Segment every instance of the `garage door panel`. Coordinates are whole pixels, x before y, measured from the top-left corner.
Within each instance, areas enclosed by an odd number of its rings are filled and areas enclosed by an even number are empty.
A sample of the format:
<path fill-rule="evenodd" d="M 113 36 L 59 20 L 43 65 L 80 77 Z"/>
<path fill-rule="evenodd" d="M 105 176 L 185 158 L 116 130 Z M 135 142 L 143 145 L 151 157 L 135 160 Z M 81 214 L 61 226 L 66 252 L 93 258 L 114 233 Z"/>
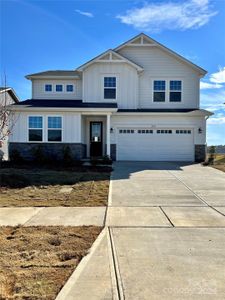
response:
<path fill-rule="evenodd" d="M 157 133 L 158 129 L 150 131 L 154 133 L 149 133 L 150 129 L 147 133 L 139 133 L 141 129 L 132 128 L 132 134 L 130 129 L 126 129 L 122 128 L 117 131 L 117 156 L 118 160 L 129 160 L 152 161 L 194 161 L 194 150 L 193 133 L 190 129 L 188 130 L 181 130 L 182 133 L 177 134 L 175 129 L 169 129 L 166 131 L 171 133 L 165 133 L 164 129 L 161 131 L 164 133 Z"/>

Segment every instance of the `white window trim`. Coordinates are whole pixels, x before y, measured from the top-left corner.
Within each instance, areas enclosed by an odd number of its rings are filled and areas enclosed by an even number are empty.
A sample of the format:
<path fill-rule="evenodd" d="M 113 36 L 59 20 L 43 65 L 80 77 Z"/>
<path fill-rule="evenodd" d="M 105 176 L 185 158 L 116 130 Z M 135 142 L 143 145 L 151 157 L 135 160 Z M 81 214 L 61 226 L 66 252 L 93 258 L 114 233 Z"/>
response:
<path fill-rule="evenodd" d="M 48 93 L 53 93 L 54 91 L 54 85 L 51 83 L 44 83 L 44 92 L 50 94 Z M 52 87 L 52 91 L 46 91 L 45 89 L 46 85 L 51 85 Z"/>
<path fill-rule="evenodd" d="M 28 115 L 27 118 L 27 142 L 30 143 L 43 143 L 45 138 L 44 133 L 44 116 L 40 115 Z M 30 141 L 29 138 L 29 130 L 33 130 L 31 129 L 36 130 L 42 130 L 42 141 Z M 41 117 L 42 119 L 42 128 L 30 128 L 29 125 L 29 118 L 32 117 Z"/>
<path fill-rule="evenodd" d="M 47 115 L 46 118 L 46 142 L 49 143 L 62 143 L 64 139 L 63 124 L 64 126 L 63 121 L 63 116 L 61 115 Z M 61 141 L 48 141 L 48 130 L 61 130 Z M 51 117 L 61 117 L 61 126 L 62 124 L 61 128 L 48 128 L 48 118 Z"/>
<path fill-rule="evenodd" d="M 152 78 L 152 103 L 162 104 L 175 103 L 173 104 L 182 103 L 183 101 L 183 79 L 179 78 L 160 78 L 156 77 L 158 78 Z M 165 101 L 163 102 L 154 101 L 154 81 L 165 81 L 166 85 L 165 92 Z M 181 81 L 181 101 L 177 102 L 170 101 L 170 81 Z M 178 90 L 177 92 L 179 92 Z"/>
<path fill-rule="evenodd" d="M 106 73 L 108 74 L 102 74 L 102 81 L 101 79 L 102 83 L 101 86 L 102 94 L 102 98 L 104 102 L 110 101 L 108 102 L 117 101 L 118 97 L 118 85 L 119 79 L 117 78 L 119 78 L 118 74 L 110 73 L 111 74 Z M 115 77 L 116 79 L 116 88 L 115 86 L 116 92 L 116 97 L 112 99 L 105 99 L 104 96 L 104 88 L 105 90 L 104 82 L 104 78 L 106 77 Z"/>

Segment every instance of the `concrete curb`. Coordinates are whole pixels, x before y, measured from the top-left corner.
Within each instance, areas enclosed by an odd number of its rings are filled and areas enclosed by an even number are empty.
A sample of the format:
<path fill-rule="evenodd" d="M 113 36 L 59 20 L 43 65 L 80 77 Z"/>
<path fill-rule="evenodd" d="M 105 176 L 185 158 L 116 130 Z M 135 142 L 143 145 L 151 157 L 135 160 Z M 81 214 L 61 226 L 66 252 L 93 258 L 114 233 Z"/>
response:
<path fill-rule="evenodd" d="M 86 266 L 89 261 L 92 257 L 100 243 L 104 237 L 107 233 L 107 229 L 105 228 L 103 228 L 103 229 L 95 241 L 90 249 L 88 254 L 84 257 L 82 259 L 75 270 L 74 271 L 57 296 L 55 300 L 66 300 L 69 293 L 71 289 L 76 282 L 79 278 L 82 272 Z"/>

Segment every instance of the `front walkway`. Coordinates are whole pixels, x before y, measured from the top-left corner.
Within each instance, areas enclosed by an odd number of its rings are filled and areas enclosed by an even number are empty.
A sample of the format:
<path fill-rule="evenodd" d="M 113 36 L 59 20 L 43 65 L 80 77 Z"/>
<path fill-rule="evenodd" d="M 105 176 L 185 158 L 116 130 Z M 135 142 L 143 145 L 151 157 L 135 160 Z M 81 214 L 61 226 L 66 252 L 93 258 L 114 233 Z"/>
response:
<path fill-rule="evenodd" d="M 121 162 L 114 165 L 115 170 L 112 175 L 108 209 L 105 229 L 96 241 L 90 253 L 81 263 L 59 295 L 56 300 L 89 299 L 95 300 L 118 299 L 144 300 L 151 299 L 225 299 L 225 293 L 225 192 L 225 173 L 211 168 L 193 165 L 170 163 L 137 163 Z"/>

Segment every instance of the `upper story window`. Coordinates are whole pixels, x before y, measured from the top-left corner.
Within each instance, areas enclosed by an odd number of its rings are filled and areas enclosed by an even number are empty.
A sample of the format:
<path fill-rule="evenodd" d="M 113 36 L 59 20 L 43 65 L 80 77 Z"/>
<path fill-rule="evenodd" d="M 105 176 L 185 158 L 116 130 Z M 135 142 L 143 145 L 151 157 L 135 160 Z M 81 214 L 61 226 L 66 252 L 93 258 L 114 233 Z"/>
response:
<path fill-rule="evenodd" d="M 166 90 L 166 81 L 164 80 L 154 80 L 154 84 L 153 89 L 154 87 L 153 96 L 153 101 L 156 102 L 165 102 Z"/>
<path fill-rule="evenodd" d="M 45 84 L 45 92 L 52 92 L 52 84 Z"/>
<path fill-rule="evenodd" d="M 29 116 L 28 121 L 28 140 L 31 141 L 35 142 L 38 141 L 42 141 L 43 139 L 43 117 L 41 116 Z"/>
<path fill-rule="evenodd" d="M 174 80 L 170 81 L 170 89 L 169 98 L 170 102 L 181 102 L 181 96 L 182 86 L 182 82 L 179 80 Z"/>
<path fill-rule="evenodd" d="M 58 116 L 49 116 L 48 119 L 48 141 L 51 142 L 61 142 L 62 140 L 62 117 Z"/>
<path fill-rule="evenodd" d="M 66 91 L 69 92 L 73 92 L 74 90 L 74 86 L 72 84 L 68 84 L 67 86 L 66 84 Z"/>
<path fill-rule="evenodd" d="M 63 90 L 63 85 L 61 84 L 56 84 L 56 92 L 62 92 Z"/>
<path fill-rule="evenodd" d="M 104 77 L 104 99 L 116 99 L 116 77 Z"/>

